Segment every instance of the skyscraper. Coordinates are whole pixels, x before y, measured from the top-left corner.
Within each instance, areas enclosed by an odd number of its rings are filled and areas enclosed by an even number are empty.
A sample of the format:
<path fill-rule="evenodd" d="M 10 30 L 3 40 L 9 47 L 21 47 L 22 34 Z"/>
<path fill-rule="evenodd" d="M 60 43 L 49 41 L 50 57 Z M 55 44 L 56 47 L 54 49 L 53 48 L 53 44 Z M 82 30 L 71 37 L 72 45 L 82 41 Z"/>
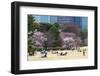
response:
<path fill-rule="evenodd" d="M 34 16 L 36 20 L 36 22 L 43 23 L 50 23 L 50 16 L 42 15 L 36 15 Z"/>
<path fill-rule="evenodd" d="M 57 16 L 50 16 L 50 23 L 57 23 Z"/>
<path fill-rule="evenodd" d="M 88 23 L 88 18 L 86 17 L 79 17 L 75 16 L 77 17 L 73 16 L 57 16 L 43 15 L 32 15 L 35 17 L 36 21 L 36 22 L 43 23 L 49 23 L 53 24 L 54 23 L 58 23 L 60 25 L 71 24 L 79 26 L 80 28 L 84 28 L 87 27 Z"/>
<path fill-rule="evenodd" d="M 74 17 L 66 16 L 59 16 L 57 17 L 57 21 L 60 25 L 64 25 L 69 23 L 70 24 L 74 24 Z"/>

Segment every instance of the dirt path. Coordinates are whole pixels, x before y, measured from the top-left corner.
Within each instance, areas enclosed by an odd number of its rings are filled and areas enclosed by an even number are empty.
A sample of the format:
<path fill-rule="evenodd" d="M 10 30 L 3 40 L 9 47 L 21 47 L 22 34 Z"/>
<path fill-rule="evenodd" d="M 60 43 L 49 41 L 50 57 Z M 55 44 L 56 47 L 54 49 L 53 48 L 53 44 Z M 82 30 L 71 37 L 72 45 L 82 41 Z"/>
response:
<path fill-rule="evenodd" d="M 65 59 L 63 60 L 68 59 L 81 59 L 88 58 L 88 51 L 86 49 L 85 54 L 84 56 L 83 51 L 79 52 L 76 50 L 73 51 L 69 50 L 70 51 L 64 50 L 67 51 L 67 55 L 61 56 L 57 56 L 57 54 L 53 54 L 50 52 L 48 52 L 48 54 L 46 58 L 41 58 L 41 56 L 42 55 L 38 54 L 34 56 L 28 56 L 28 61 L 32 61 L 43 60 L 54 60 L 63 59 L 61 60 Z M 83 48 L 82 46 L 81 51 Z M 85 46 L 85 48 L 86 48 L 86 47 Z"/>

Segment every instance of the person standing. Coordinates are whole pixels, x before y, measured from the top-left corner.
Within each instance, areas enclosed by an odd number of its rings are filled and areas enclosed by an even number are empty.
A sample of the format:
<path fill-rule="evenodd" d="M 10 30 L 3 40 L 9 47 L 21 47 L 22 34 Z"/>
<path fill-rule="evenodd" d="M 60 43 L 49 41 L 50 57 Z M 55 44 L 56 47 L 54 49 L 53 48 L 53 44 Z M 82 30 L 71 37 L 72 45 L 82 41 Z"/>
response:
<path fill-rule="evenodd" d="M 86 54 L 86 50 L 84 48 L 83 50 L 83 56 L 87 55 Z"/>

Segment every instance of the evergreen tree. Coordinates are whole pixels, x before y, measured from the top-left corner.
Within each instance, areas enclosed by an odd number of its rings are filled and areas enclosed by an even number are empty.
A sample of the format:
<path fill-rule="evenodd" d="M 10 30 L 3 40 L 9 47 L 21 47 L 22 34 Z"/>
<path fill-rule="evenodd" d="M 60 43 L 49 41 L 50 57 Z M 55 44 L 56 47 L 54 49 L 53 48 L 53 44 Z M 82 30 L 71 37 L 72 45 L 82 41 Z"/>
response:
<path fill-rule="evenodd" d="M 28 32 L 32 31 L 33 33 L 35 29 L 39 30 L 39 25 L 40 24 L 36 23 L 35 17 L 31 15 L 28 15 Z"/>
<path fill-rule="evenodd" d="M 51 47 L 55 47 L 60 46 L 60 45 L 59 41 L 60 43 L 59 36 L 59 30 L 55 25 L 51 25 L 53 26 L 49 29 L 48 36 L 49 44 Z"/>

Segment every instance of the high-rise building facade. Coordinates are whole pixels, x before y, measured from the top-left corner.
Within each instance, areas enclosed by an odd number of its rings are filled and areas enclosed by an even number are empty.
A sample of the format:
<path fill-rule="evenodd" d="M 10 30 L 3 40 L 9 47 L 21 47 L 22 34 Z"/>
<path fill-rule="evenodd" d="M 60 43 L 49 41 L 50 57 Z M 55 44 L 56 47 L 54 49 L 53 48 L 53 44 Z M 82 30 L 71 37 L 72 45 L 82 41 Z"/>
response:
<path fill-rule="evenodd" d="M 57 21 L 60 25 L 64 25 L 69 23 L 70 24 L 74 24 L 74 17 L 64 16 L 59 16 L 57 17 Z"/>
<path fill-rule="evenodd" d="M 38 15 L 36 16 L 37 15 L 34 16 L 37 22 L 42 23 L 49 23 L 53 24 L 54 23 L 58 23 L 59 25 L 72 24 L 77 25 L 82 28 L 83 27 L 87 27 L 88 23 L 88 18 L 86 17 L 82 17 L 68 16 L 54 16 L 42 15 Z"/>

